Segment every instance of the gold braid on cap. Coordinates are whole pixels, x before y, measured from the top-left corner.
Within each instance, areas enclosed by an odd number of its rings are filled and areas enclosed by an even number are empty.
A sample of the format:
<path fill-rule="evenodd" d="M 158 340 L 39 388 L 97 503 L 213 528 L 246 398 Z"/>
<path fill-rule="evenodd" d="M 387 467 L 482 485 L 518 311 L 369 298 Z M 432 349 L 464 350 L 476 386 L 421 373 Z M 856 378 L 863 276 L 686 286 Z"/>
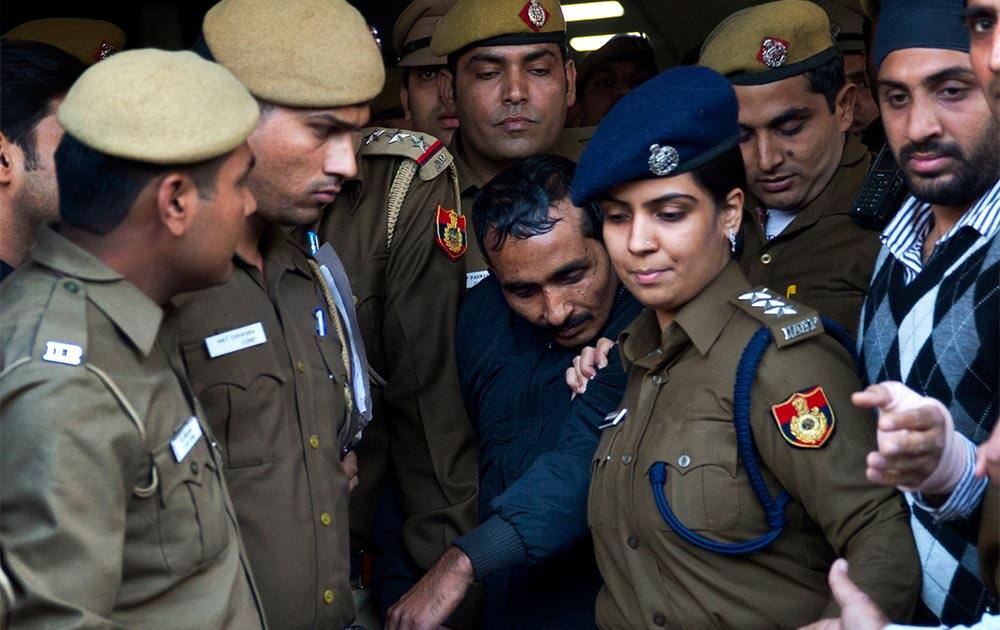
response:
<path fill-rule="evenodd" d="M 339 313 L 332 293 L 317 263 L 311 259 L 306 259 L 311 271 L 320 287 L 327 308 L 331 315 L 331 319 L 339 342 L 341 346 L 341 358 L 345 369 L 346 377 L 344 386 L 346 403 L 348 414 L 352 413 L 353 405 L 352 391 L 350 384 L 352 373 L 348 341 L 344 332 Z"/>

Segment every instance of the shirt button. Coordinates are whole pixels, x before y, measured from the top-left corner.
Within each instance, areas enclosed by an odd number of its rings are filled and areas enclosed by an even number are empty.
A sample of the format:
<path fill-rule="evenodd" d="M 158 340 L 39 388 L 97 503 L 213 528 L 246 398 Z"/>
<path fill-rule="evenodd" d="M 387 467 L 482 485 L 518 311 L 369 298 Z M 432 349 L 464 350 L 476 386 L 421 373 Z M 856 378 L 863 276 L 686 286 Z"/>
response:
<path fill-rule="evenodd" d="M 627 545 L 632 549 L 637 549 L 639 542 L 636 536 L 629 536 L 627 540 Z"/>
<path fill-rule="evenodd" d="M 691 458 L 686 454 L 682 454 L 678 459 L 678 467 L 685 468 L 689 466 L 691 462 Z"/>
<path fill-rule="evenodd" d="M 320 444 L 320 443 L 319 439 L 317 435 L 311 435 L 309 438 L 309 442 L 310 446 L 314 449 L 318 449 Z"/>
<path fill-rule="evenodd" d="M 320 520 L 323 526 L 329 526 L 332 522 L 332 518 L 330 514 L 326 512 L 322 512 L 320 516 Z"/>
<path fill-rule="evenodd" d="M 323 600 L 325 604 L 331 604 L 334 598 L 334 594 L 332 590 L 326 590 L 323 594 Z"/>
<path fill-rule="evenodd" d="M 75 282 L 67 280 L 63 285 L 66 291 L 70 293 L 77 293 L 79 289 L 78 285 Z"/>
<path fill-rule="evenodd" d="M 665 626 L 666 620 L 664 615 L 660 613 L 654 614 L 652 619 L 655 626 L 661 626 L 659 627 Z"/>
<path fill-rule="evenodd" d="M 663 379 L 661 375 L 657 374 L 653 375 L 651 380 L 653 384 L 657 386 L 662 385 L 663 381 Z"/>
<path fill-rule="evenodd" d="M 649 358 L 655 358 L 659 357 L 663 353 L 662 349 L 658 348 L 651 352 L 646 356 Z"/>
<path fill-rule="evenodd" d="M 769 253 L 763 253 L 765 254 L 761 255 L 760 260 L 764 265 L 769 264 L 772 260 L 773 259 L 771 254 Z"/>
<path fill-rule="evenodd" d="M 197 462 L 192 461 L 190 465 L 190 469 L 192 473 L 192 474 L 197 475 L 199 472 L 199 466 Z"/>
<path fill-rule="evenodd" d="M 305 369 L 306 367 L 304 362 L 300 360 L 296 362 L 296 370 L 300 373 L 305 373 Z"/>
<path fill-rule="evenodd" d="M 628 465 L 632 462 L 633 458 L 631 454 L 626 453 L 622 457 L 622 462 L 624 465 Z"/>

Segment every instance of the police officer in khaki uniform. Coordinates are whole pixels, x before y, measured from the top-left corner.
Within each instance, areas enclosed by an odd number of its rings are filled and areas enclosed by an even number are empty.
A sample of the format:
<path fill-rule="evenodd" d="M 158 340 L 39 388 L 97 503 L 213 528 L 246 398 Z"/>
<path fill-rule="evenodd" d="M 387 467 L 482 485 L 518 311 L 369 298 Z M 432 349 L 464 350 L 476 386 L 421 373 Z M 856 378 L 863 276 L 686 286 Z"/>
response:
<path fill-rule="evenodd" d="M 557 153 L 575 160 L 582 150 L 590 129 L 563 130 L 568 108 L 575 103 L 576 68 L 568 53 L 564 19 L 558 0 L 459 0 L 448 12 L 437 27 L 431 42 L 431 53 L 447 57 L 452 87 L 445 95 L 454 101 L 460 125 L 451 145 L 458 170 L 463 210 L 468 212 L 477 191 L 494 176 L 519 159 L 549 153 Z M 473 245 L 465 254 L 469 287 L 485 277 L 487 265 L 478 248 Z"/>
<path fill-rule="evenodd" d="M 0 467 L 0 545 L 12 627 L 261 628 L 265 623 L 222 472 L 223 459 L 185 375 L 168 302 L 174 294 L 222 283 L 233 270 L 230 261 L 239 234 L 254 203 L 244 183 L 253 159 L 245 140 L 258 122 L 259 108 L 243 86 L 225 69 L 187 52 L 137 50 L 120 54 L 89 69 L 71 88 L 58 114 L 66 133 L 56 154 L 62 223 L 43 229 L 28 259 L 4 284 L 0 321 L 0 440 L 4 444 Z"/>
<path fill-rule="evenodd" d="M 364 348 L 352 337 L 347 313 L 351 300 L 329 281 L 310 251 L 288 237 L 287 227 L 311 224 L 356 171 L 355 154 L 369 112 L 368 103 L 380 90 L 385 79 L 379 49 L 362 16 L 343 0 L 304 0 L 289 4 L 275 0 L 223 0 L 207 12 L 202 29 L 210 54 L 237 77 L 263 105 L 261 122 L 248 139 L 257 160 L 247 182 L 259 204 L 236 250 L 234 274 L 227 284 L 179 299 L 181 344 L 185 362 L 224 453 L 225 471 L 270 626 L 285 628 L 342 628 L 356 617 L 349 582 L 348 503 L 351 453 L 342 465 L 343 448 L 354 439 L 353 418 L 369 406 L 356 367 Z M 340 50 L 352 51 L 348 64 Z"/>
<path fill-rule="evenodd" d="M 699 62 L 730 78 L 740 102 L 741 145 L 752 201 L 747 203 L 748 217 L 743 222 L 741 268 L 753 284 L 764 284 L 815 309 L 854 333 L 880 244 L 877 229 L 864 229 L 850 215 L 853 203 L 868 171 L 871 156 L 856 137 L 847 133 L 851 125 L 857 87 L 845 82 L 841 60 L 831 35 L 829 19 L 820 7 L 805 0 L 781 0 L 742 10 L 726 18 L 706 39 Z"/>
<path fill-rule="evenodd" d="M 825 579 L 828 567 L 839 555 L 849 558 L 854 577 L 894 619 L 910 616 L 919 592 L 918 563 L 904 503 L 896 490 L 872 486 L 865 477 L 865 457 L 875 444 L 873 418 L 851 405 L 850 394 L 859 388 L 845 334 L 829 335 L 816 311 L 749 282 L 732 259 L 744 201 L 736 95 L 721 74 L 696 66 L 665 72 L 627 94 L 602 122 L 583 155 L 571 188 L 575 206 L 598 200 L 604 213 L 603 237 L 617 274 L 646 309 L 619 338 L 619 349 L 629 375 L 624 401 L 609 416 L 593 459 L 588 517 L 605 586 L 597 600 L 597 622 L 603 628 L 759 628 L 792 627 L 838 614 Z"/>

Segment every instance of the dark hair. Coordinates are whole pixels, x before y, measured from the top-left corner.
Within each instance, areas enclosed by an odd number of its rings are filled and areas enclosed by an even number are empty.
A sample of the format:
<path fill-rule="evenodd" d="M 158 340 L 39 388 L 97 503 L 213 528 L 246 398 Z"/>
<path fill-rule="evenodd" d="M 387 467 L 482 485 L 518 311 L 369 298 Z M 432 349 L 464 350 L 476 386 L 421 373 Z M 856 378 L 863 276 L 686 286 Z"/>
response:
<path fill-rule="evenodd" d="M 480 249 L 487 261 L 490 251 L 499 251 L 508 237 L 524 239 L 550 232 L 560 219 L 550 217 L 550 208 L 569 197 L 570 185 L 576 165 L 569 159 L 555 155 L 529 157 L 513 165 L 495 177 L 479 191 L 473 204 L 472 213 L 475 232 Z M 596 203 L 589 203 L 582 210 L 583 237 L 601 240 L 601 212 Z M 487 244 L 486 234 L 493 231 L 491 242 Z"/>
<path fill-rule="evenodd" d="M 92 149 L 67 133 L 63 137 L 55 154 L 56 173 L 59 193 L 59 209 L 61 218 L 71 226 L 104 235 L 122 223 L 142 189 L 155 179 L 172 172 L 184 173 L 192 178 L 202 198 L 210 198 L 214 193 L 218 171 L 229 154 L 191 165 L 175 166 L 152 164 L 110 156 Z"/>
<path fill-rule="evenodd" d="M 809 82 L 809 91 L 824 95 L 831 113 L 835 112 L 837 95 L 846 84 L 846 77 L 843 67 L 842 55 L 838 53 L 837 55 L 815 68 L 802 73 Z"/>
<path fill-rule="evenodd" d="M 38 123 L 51 113 L 51 101 L 66 92 L 86 67 L 79 59 L 52 45 L 31 41 L 11 40 L 4 38 L 0 43 L 0 128 L 10 141 L 20 147 L 24 152 L 26 170 L 34 170 L 38 163 L 34 133 Z"/>
<path fill-rule="evenodd" d="M 693 169 L 691 173 L 696 182 L 707 191 L 717 206 L 721 206 L 725 201 L 728 194 L 735 188 L 746 190 L 746 177 L 744 164 L 740 148 L 738 144 L 707 163 Z"/>

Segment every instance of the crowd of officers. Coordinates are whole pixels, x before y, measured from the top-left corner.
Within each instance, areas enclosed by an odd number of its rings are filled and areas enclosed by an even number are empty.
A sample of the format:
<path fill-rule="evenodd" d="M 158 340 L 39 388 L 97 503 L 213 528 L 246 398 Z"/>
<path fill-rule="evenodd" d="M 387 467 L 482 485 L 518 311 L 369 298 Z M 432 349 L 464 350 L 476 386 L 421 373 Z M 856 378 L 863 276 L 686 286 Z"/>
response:
<path fill-rule="evenodd" d="M 572 183 L 572 207 L 601 203 L 606 263 L 645 310 L 619 338 L 622 403 L 606 408 L 585 464 L 591 505 L 549 536 L 589 525 L 605 586 L 595 603 L 600 627 L 789 627 L 824 619 L 849 628 L 850 599 L 834 598 L 825 579 L 837 557 L 848 557 L 851 577 L 890 618 L 976 622 L 996 604 L 996 521 L 981 517 L 990 551 L 936 560 L 975 568 L 935 590 L 926 586 L 935 531 L 911 529 L 911 509 L 896 487 L 916 489 L 899 462 L 878 459 L 884 438 L 868 408 L 891 411 L 889 399 L 851 403 L 861 384 L 851 357 L 863 332 L 862 361 L 871 361 L 876 313 L 866 300 L 890 216 L 858 217 L 856 201 L 884 140 L 878 109 L 896 106 L 869 88 L 886 56 L 871 46 L 878 23 L 886 46 L 944 49 L 961 56 L 942 91 L 975 91 L 985 115 L 975 131 L 988 154 L 972 157 L 996 191 L 1000 2 L 968 0 L 968 30 L 948 0 L 915 1 L 924 23 L 954 19 L 967 41 L 891 46 L 893 0 L 823 9 L 805 0 L 782 0 L 736 13 L 717 25 L 687 67 L 661 74 L 645 38 L 621 35 L 577 64 L 568 56 L 565 23 L 558 0 L 415 0 L 401 14 L 390 37 L 403 71 L 398 111 L 371 111 L 387 80 L 379 42 L 359 12 L 343 0 L 222 0 L 207 12 L 195 51 L 124 49 L 124 32 L 102 21 L 49 19 L 23 24 L 4 35 L 0 223 L 0 623 L 11 627 L 350 628 L 490 627 L 472 546 L 456 543 L 488 518 L 479 499 L 478 409 L 469 408 L 456 358 L 456 324 L 467 293 L 505 273 L 473 228 L 476 195 L 524 159 L 553 154 L 581 162 Z M 624 225 L 652 206 L 639 184 L 673 182 L 696 170 L 705 186 L 670 193 L 694 199 L 709 189 L 719 212 L 718 234 L 686 234 L 677 268 L 705 268 L 699 284 L 677 271 L 683 299 L 665 320 L 651 273 L 622 271 L 644 246 Z M 955 424 L 975 443 L 985 442 L 997 418 L 996 311 L 983 346 L 950 350 L 993 361 L 980 425 Z M 583 396 L 607 343 L 586 350 L 560 388 Z M 547 311 L 532 320 L 503 284 L 512 312 L 547 332 L 575 330 Z M 554 342 L 577 351 L 607 335 L 603 323 Z M 739 362 L 758 330 L 770 331 L 752 369 Z M 753 400 L 740 412 L 732 394 L 759 373 Z M 812 437 L 787 427 L 797 422 L 821 423 Z M 398 573 L 406 565 L 402 582 L 388 589 L 378 577 Z M 929 331 L 938 318 L 900 324 Z M 979 511 L 964 528 L 979 533 Z M 976 297 L 995 305 L 989 286 Z M 993 197 L 983 215 L 1000 213 Z"/>

